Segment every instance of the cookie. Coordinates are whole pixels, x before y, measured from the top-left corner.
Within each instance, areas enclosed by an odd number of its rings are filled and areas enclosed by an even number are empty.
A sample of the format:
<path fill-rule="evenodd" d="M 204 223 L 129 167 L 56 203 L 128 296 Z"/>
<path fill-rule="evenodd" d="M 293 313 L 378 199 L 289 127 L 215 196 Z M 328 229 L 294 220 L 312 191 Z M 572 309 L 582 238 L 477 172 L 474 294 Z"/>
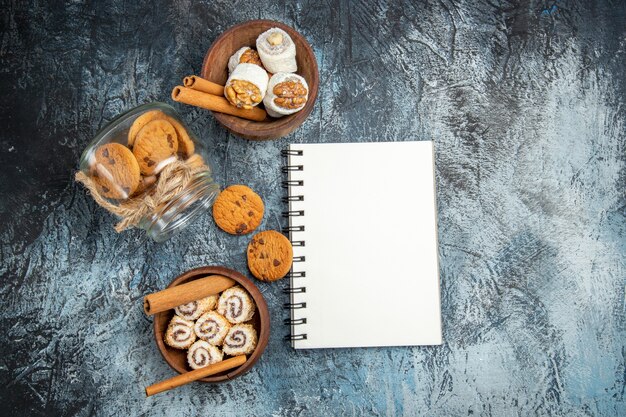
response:
<path fill-rule="evenodd" d="M 99 146 L 95 151 L 91 168 L 91 175 L 97 185 L 98 190 L 102 196 L 112 199 L 126 199 L 135 192 L 139 185 L 140 181 L 140 171 L 138 163 L 133 154 L 128 148 L 121 144 L 117 143 L 110 143 Z"/>
<path fill-rule="evenodd" d="M 177 133 L 171 123 L 163 119 L 157 119 L 149 122 L 138 132 L 134 142 L 133 153 L 137 160 L 142 175 L 149 176 L 157 173 L 162 169 L 164 161 L 171 157 L 175 156 L 178 149 Z"/>
<path fill-rule="evenodd" d="M 128 135 L 128 146 L 132 148 L 137 135 L 140 130 L 148 123 L 154 120 L 163 119 L 167 117 L 162 111 L 158 110 L 153 110 L 144 113 L 137 117 L 134 121 L 129 130 Z"/>
<path fill-rule="evenodd" d="M 134 195 L 138 195 L 144 192 L 145 191 L 154 184 L 155 184 L 157 180 L 157 176 L 142 176 L 141 175 L 139 184 L 137 188 L 134 193 Z"/>
<path fill-rule="evenodd" d="M 293 259 L 293 251 L 291 243 L 284 235 L 276 231 L 271 230 L 258 233 L 252 239 L 248 246 L 247 253 L 248 266 L 253 275 L 257 278 L 263 281 L 275 281 L 284 277 L 290 271 Z"/>
<path fill-rule="evenodd" d="M 173 126 L 177 134 L 178 144 L 178 152 L 182 154 L 186 158 L 192 155 L 195 151 L 195 147 L 194 143 L 185 129 L 182 124 L 172 117 L 166 116 L 166 120 Z"/>
<path fill-rule="evenodd" d="M 248 187 L 243 185 L 232 185 L 223 190 L 216 199 L 213 208 L 213 216 L 216 223 L 221 229 L 228 233 L 238 235 L 250 233 L 258 227 L 263 219 L 264 209 L 264 204 L 260 197 L 252 190 Z"/>
<path fill-rule="evenodd" d="M 197 154 L 194 154 L 189 157 L 186 161 L 189 166 L 193 168 L 204 168 L 207 170 L 209 169 L 201 155 Z"/>

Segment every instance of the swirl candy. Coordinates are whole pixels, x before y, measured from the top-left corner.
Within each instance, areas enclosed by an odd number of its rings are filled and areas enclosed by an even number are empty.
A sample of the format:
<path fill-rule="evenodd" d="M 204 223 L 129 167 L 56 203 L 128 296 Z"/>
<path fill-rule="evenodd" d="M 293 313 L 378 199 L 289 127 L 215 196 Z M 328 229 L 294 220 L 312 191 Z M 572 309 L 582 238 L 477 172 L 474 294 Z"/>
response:
<path fill-rule="evenodd" d="M 268 85 L 268 89 L 265 97 L 263 101 L 267 112 L 272 117 L 280 117 L 298 112 L 304 107 L 308 99 L 308 85 L 305 79 L 297 74 L 287 73 L 277 73 L 272 76 Z"/>
<path fill-rule="evenodd" d="M 174 316 L 171 321 L 166 331 L 164 340 L 166 344 L 174 348 L 181 349 L 185 349 L 192 345 L 196 339 L 196 335 L 193 328 L 193 322 L 184 319 L 178 316 Z"/>
<path fill-rule="evenodd" d="M 233 287 L 224 291 L 220 297 L 218 303 L 217 311 L 222 315 L 230 322 L 234 324 L 242 323 L 248 321 L 253 317 L 255 310 L 255 304 L 247 292 L 242 287 Z"/>
<path fill-rule="evenodd" d="M 223 360 L 223 354 L 221 350 L 203 340 L 198 340 L 188 349 L 187 359 L 189 366 L 193 369 L 199 369 Z"/>
<path fill-rule="evenodd" d="M 259 36 L 256 41 L 257 50 L 261 60 L 266 70 L 274 74 L 280 72 L 297 72 L 296 53 L 295 44 L 289 35 L 284 30 L 277 28 L 271 28 Z"/>
<path fill-rule="evenodd" d="M 220 345 L 223 341 L 223 340 L 231 326 L 228 320 L 218 313 L 213 310 L 202 315 L 197 321 L 194 326 L 195 334 L 201 339 L 213 345 Z"/>
<path fill-rule="evenodd" d="M 252 325 L 246 324 L 239 324 L 232 326 L 224 340 L 223 349 L 224 353 L 233 356 L 245 354 L 249 354 L 254 351 L 257 343 L 257 335 L 255 330 Z"/>
<path fill-rule="evenodd" d="M 212 295 L 197 301 L 193 301 L 189 303 L 181 305 L 175 308 L 175 313 L 179 316 L 187 320 L 195 320 L 207 311 L 215 309 L 218 298 L 216 295 Z"/>

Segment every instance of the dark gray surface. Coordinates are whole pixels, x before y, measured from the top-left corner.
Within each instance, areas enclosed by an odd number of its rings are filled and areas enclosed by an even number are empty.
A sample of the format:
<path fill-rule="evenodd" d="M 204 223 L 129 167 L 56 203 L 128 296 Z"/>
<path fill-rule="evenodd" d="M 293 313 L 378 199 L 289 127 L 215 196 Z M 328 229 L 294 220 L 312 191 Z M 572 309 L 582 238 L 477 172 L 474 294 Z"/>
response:
<path fill-rule="evenodd" d="M 625 46 L 626 8 L 623 1 L 555 1 L 481 2 L 446 0 L 420 3 L 372 2 L 190 2 L 114 3 L 4 2 L 0 46 L 1 272 L 0 301 L 2 306 L 0 379 L 3 415 L 165 415 L 169 416 L 216 415 L 528 415 L 609 416 L 625 414 L 625 179 Z M 99 128 L 121 111 L 152 100 L 169 101 L 169 93 L 185 74 L 199 73 L 205 51 L 221 32 L 237 22 L 260 17 L 280 20 L 298 29 L 311 43 L 318 59 L 322 84 L 314 112 L 302 127 L 284 140 L 255 144 L 227 134 L 205 110 L 176 106 L 210 151 L 219 184 L 247 183 L 262 195 L 268 208 L 262 228 L 277 228 L 282 224 L 279 151 L 289 142 L 432 139 L 436 145 L 444 345 L 440 347 L 294 351 L 284 341 L 281 283 L 259 285 L 271 309 L 273 330 L 266 352 L 252 372 L 232 383 L 216 386 L 194 384 L 146 400 L 143 386 L 173 375 L 153 344 L 151 320 L 142 314 L 141 297 L 164 286 L 181 271 L 204 264 L 221 264 L 247 273 L 243 252 L 248 237 L 231 237 L 217 231 L 209 215 L 164 245 L 146 241 L 138 230 L 115 235 L 112 217 L 96 206 L 82 187 L 70 181 L 81 152 Z"/>

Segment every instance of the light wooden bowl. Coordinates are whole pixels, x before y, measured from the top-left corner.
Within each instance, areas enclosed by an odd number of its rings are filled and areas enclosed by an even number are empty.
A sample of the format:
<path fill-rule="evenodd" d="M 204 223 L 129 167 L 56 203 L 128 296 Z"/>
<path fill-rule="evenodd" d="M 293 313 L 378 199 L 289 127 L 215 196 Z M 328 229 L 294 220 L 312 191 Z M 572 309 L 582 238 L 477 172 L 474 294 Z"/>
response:
<path fill-rule="evenodd" d="M 237 368 L 204 378 L 199 381 L 213 383 L 224 382 L 235 378 L 247 372 L 258 360 L 267 346 L 270 332 L 270 326 L 269 313 L 266 302 L 259 290 L 251 281 L 241 274 L 228 268 L 215 266 L 205 266 L 188 271 L 177 277 L 169 284 L 168 288 L 185 283 L 192 280 L 210 275 L 221 275 L 233 279 L 251 295 L 256 305 L 256 311 L 251 321 L 247 322 L 253 326 L 257 332 L 258 338 L 257 346 L 244 364 Z M 164 359 L 173 369 L 182 374 L 191 370 L 187 364 L 187 350 L 175 349 L 170 347 L 164 343 L 164 335 L 170 321 L 174 315 L 174 309 L 159 313 L 154 316 L 154 331 L 156 343 Z"/>
<path fill-rule="evenodd" d="M 204 59 L 201 77 L 224 86 L 228 76 L 227 64 L 230 57 L 239 49 L 245 45 L 256 49 L 256 40 L 259 35 L 270 28 L 277 27 L 287 32 L 293 40 L 296 47 L 297 74 L 305 79 L 309 87 L 309 93 L 308 100 L 304 108 L 297 113 L 277 119 L 269 117 L 265 121 L 259 122 L 245 120 L 237 117 L 216 112 L 213 113 L 218 122 L 234 134 L 252 140 L 261 140 L 276 139 L 287 135 L 300 126 L 312 111 L 317 96 L 319 84 L 319 76 L 317 63 L 313 50 L 304 37 L 290 27 L 282 23 L 269 20 L 252 20 L 233 26 L 222 34 L 211 46 Z"/>

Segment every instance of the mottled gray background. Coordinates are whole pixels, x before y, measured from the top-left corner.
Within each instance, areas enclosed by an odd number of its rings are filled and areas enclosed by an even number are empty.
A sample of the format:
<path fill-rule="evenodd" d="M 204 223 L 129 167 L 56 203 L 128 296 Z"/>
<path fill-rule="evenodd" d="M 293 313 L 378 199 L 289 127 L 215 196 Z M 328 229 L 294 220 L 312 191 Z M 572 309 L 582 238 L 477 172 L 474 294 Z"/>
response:
<path fill-rule="evenodd" d="M 602 416 L 625 415 L 625 248 L 626 7 L 624 1 L 473 1 L 369 2 L 285 0 L 281 2 L 231 1 L 79 2 L 2 2 L 0 50 L 0 202 L 1 230 L 0 412 L 4 415 L 72 416 L 319 415 L 375 416 L 452 415 L 520 416 L 533 415 Z M 138 230 L 115 235 L 112 219 L 71 178 L 82 150 L 101 126 L 120 112 L 155 99 L 169 102 L 169 93 L 185 74 L 199 73 L 204 53 L 220 33 L 235 23 L 255 18 L 272 18 L 293 26 L 311 42 L 318 60 L 322 82 L 314 112 L 300 129 L 278 142 L 254 143 L 227 134 L 206 111 L 175 105 L 211 153 L 219 184 L 248 183 L 262 195 L 268 207 L 262 228 L 282 226 L 279 151 L 290 142 L 432 139 L 436 145 L 444 345 L 437 347 L 295 351 L 284 342 L 282 283 L 259 285 L 271 309 L 273 330 L 267 350 L 256 367 L 243 378 L 218 386 L 194 384 L 146 400 L 143 386 L 173 375 L 153 344 L 152 321 L 142 313 L 142 296 L 163 287 L 182 270 L 206 264 L 227 265 L 247 274 L 243 250 L 249 238 L 228 236 L 216 229 L 209 214 L 164 245 L 150 242 Z"/>

